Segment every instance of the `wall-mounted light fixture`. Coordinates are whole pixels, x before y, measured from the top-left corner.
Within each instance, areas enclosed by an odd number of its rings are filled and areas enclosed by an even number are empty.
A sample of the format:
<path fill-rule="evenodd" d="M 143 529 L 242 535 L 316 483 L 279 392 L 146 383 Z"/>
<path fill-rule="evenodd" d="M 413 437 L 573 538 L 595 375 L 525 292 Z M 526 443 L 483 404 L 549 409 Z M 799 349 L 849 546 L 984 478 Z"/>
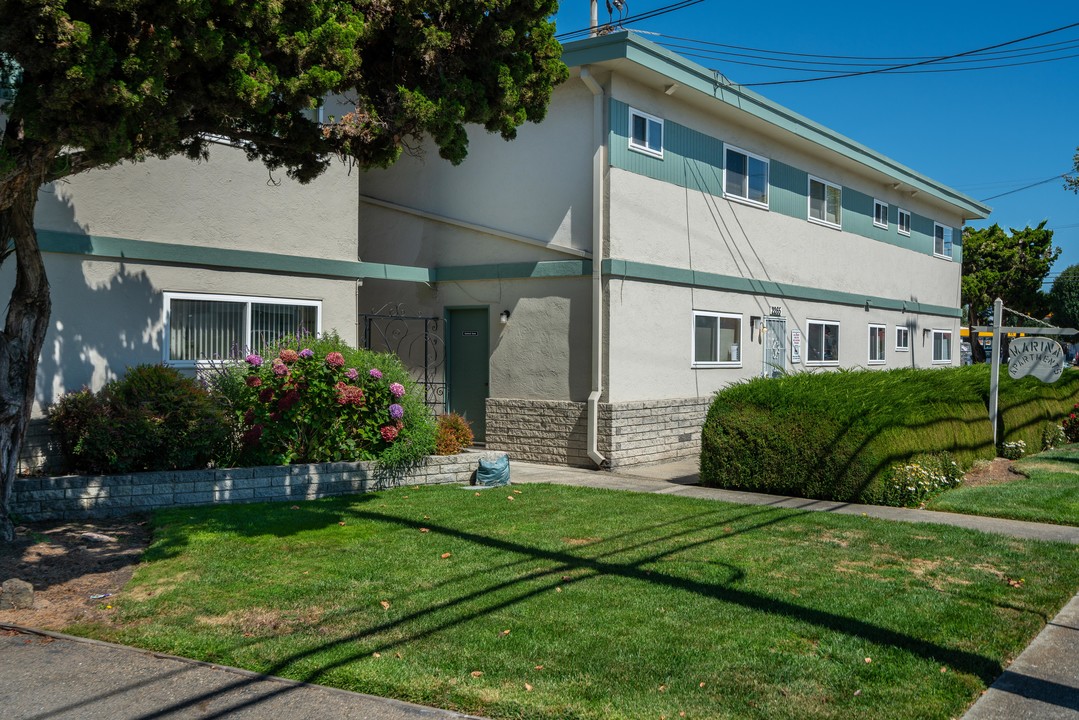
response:
<path fill-rule="evenodd" d="M 499 316 L 501 324 L 507 324 L 511 314 L 509 310 L 503 310 Z"/>

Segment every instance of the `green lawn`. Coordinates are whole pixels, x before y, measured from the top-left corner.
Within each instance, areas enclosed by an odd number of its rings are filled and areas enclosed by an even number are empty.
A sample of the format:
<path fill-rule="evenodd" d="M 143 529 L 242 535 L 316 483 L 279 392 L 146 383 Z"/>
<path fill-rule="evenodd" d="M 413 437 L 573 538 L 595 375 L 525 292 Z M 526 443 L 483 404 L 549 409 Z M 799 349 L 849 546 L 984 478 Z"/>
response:
<path fill-rule="evenodd" d="M 651 495 L 542 485 L 476 491 L 449 486 L 399 489 L 356 497 L 287 504 L 178 509 L 157 515 L 156 539 L 130 586 L 115 599 L 114 624 L 77 628 L 74 632 L 217 663 L 499 718 L 721 718 L 949 718 L 958 716 L 1079 588 L 1079 547 L 1021 541 L 950 528 Z"/>
<path fill-rule="evenodd" d="M 1058 449 L 1044 452 L 1017 462 L 1016 468 L 1029 477 L 1001 484 L 972 487 L 960 487 L 942 493 L 927 504 L 928 509 L 1058 524 L 1079 526 L 1079 445 L 1071 445 Z"/>

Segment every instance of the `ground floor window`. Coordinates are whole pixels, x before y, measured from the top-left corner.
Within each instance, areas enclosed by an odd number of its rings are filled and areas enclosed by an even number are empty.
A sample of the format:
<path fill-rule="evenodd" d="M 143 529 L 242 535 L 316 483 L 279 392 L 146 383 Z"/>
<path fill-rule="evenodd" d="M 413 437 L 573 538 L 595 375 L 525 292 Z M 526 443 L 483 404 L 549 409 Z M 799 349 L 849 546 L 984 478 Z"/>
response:
<path fill-rule="evenodd" d="M 806 365 L 839 365 L 839 338 L 840 326 L 838 322 L 810 320 L 807 323 L 806 341 L 807 345 Z"/>
<path fill-rule="evenodd" d="M 692 367 L 741 367 L 741 335 L 742 315 L 735 314 L 701 311 L 693 311 L 692 346 Z"/>
<path fill-rule="evenodd" d="M 885 362 L 886 326 L 882 325 L 870 324 L 868 340 L 869 341 L 868 362 L 871 364 L 881 364 Z"/>
<path fill-rule="evenodd" d="M 896 351 L 909 351 L 909 328 L 902 326 L 896 326 Z"/>
<path fill-rule="evenodd" d="M 164 293 L 165 329 L 164 361 L 176 365 L 194 364 L 199 361 L 242 356 L 252 349 L 285 335 L 301 332 L 317 333 L 321 331 L 321 301 L 186 293 Z"/>
<path fill-rule="evenodd" d="M 933 363 L 950 363 L 952 359 L 952 332 L 948 330 L 932 330 L 933 346 Z"/>

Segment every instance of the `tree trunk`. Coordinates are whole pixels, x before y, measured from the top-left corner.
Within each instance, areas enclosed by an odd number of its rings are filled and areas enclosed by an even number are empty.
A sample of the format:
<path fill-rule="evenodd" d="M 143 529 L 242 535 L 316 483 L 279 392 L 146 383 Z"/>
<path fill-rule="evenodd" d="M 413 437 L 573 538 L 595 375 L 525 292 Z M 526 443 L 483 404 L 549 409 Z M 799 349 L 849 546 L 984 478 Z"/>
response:
<path fill-rule="evenodd" d="M 6 248 L 10 242 L 14 247 L 16 277 L 0 342 L 0 541 L 14 540 L 14 526 L 9 513 L 9 505 L 17 470 L 18 457 L 24 439 L 34 400 L 37 370 L 41 348 L 47 331 L 51 306 L 49 285 L 33 222 L 39 182 L 35 174 L 28 173 L 4 189 L 4 195 L 12 201 L 0 211 L 0 240 Z"/>

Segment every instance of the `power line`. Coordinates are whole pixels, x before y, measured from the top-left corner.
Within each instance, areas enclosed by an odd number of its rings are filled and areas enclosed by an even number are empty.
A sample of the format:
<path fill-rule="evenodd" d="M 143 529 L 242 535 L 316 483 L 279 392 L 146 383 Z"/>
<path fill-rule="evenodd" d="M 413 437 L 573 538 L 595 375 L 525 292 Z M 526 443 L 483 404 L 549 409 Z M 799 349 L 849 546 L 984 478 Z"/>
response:
<path fill-rule="evenodd" d="M 886 68 L 845 73 L 815 78 L 806 78 L 756 83 L 741 84 L 745 87 L 756 87 L 813 82 L 854 77 L 892 72 L 909 68 L 922 66 L 956 58 L 968 56 L 989 51 L 1067 30 L 1079 26 L 1078 22 L 1056 28 L 1020 38 L 963 52 L 915 62 L 901 64 Z"/>
<path fill-rule="evenodd" d="M 682 1 L 663 6 L 636 16 L 632 16 L 619 21 L 618 26 L 627 25 L 658 17 L 704 2 L 706 0 L 682 0 Z M 556 34 L 555 38 L 559 41 L 593 33 L 594 28 L 590 27 Z M 600 28 L 609 27 L 610 23 L 600 25 Z"/>
<path fill-rule="evenodd" d="M 980 200 L 979 202 L 985 202 L 1012 194 L 1048 183 L 1065 177 L 1066 173 L 1061 173 L 1040 181 L 1011 190 Z"/>

